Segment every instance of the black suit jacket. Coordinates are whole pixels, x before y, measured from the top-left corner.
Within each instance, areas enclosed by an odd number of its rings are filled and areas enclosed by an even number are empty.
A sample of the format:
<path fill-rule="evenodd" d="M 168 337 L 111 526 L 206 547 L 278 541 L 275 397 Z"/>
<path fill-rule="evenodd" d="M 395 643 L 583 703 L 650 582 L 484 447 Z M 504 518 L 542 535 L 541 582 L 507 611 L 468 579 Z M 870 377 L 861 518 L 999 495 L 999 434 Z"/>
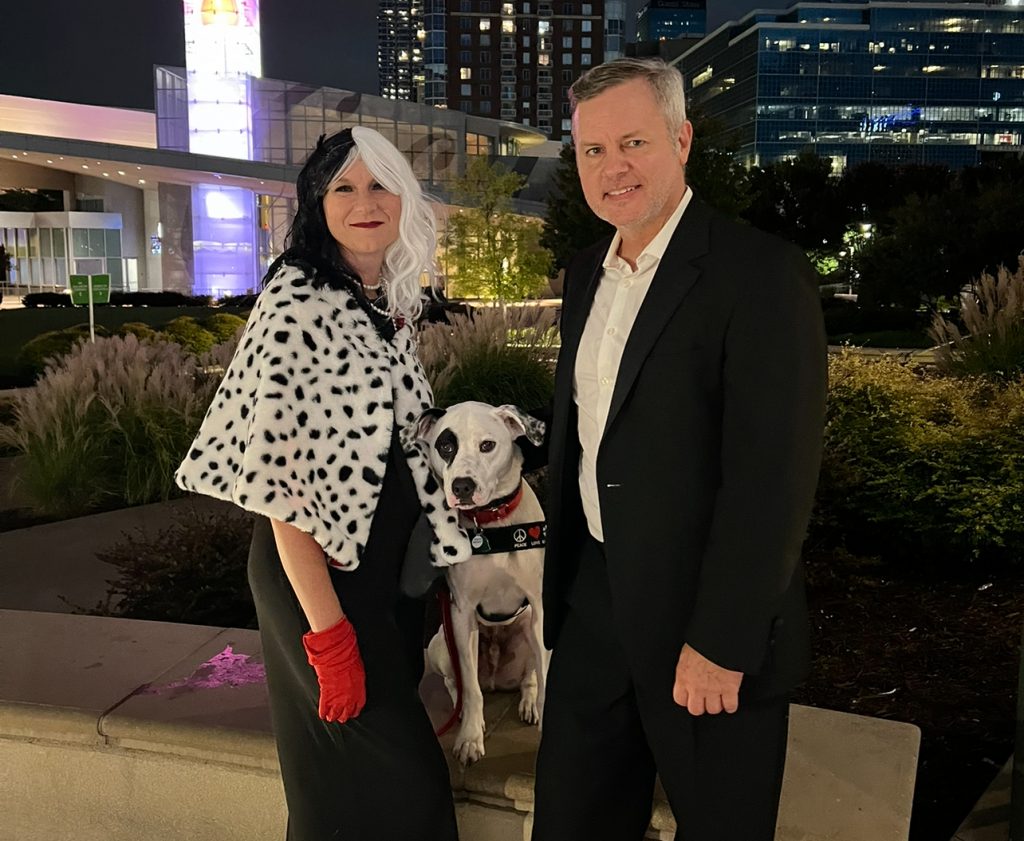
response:
<path fill-rule="evenodd" d="M 806 608 L 800 552 L 812 506 L 820 460 L 827 375 L 826 347 L 816 275 L 801 250 L 776 238 L 726 219 L 694 196 L 662 258 L 626 344 L 597 461 L 599 498 L 616 628 L 639 684 L 670 694 L 676 661 L 685 642 L 719 665 L 745 673 L 741 693 L 748 697 L 786 692 L 804 677 L 809 659 Z M 579 444 L 573 384 L 577 351 L 610 239 L 580 252 L 567 269 L 550 439 L 549 532 L 544 574 L 545 641 L 555 647 L 586 526 L 578 488 Z"/>

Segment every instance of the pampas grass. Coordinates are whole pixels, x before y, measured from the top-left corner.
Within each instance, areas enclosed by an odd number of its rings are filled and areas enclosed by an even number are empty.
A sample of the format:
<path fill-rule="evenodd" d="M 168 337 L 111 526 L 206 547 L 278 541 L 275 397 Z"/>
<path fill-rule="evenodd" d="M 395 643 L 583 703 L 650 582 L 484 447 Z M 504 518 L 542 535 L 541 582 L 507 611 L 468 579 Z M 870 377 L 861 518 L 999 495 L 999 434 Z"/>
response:
<path fill-rule="evenodd" d="M 175 343 L 141 341 L 132 334 L 79 344 L 71 353 L 50 363 L 35 387 L 20 394 L 13 403 L 8 424 L 0 428 L 0 443 L 19 455 L 19 476 L 24 492 L 38 512 L 51 517 L 64 518 L 110 508 L 165 500 L 177 494 L 172 475 L 188 448 L 216 388 L 220 376 L 197 376 L 197 366 L 222 371 L 222 362 L 233 350 L 234 340 L 198 359 Z"/>
<path fill-rule="evenodd" d="M 464 400 L 476 400 L 497 405 L 509 403 L 528 409 L 546 405 L 553 394 L 553 369 L 558 340 L 554 309 L 532 306 L 476 309 L 471 316 L 450 315 L 450 324 L 429 324 L 420 329 L 419 356 L 434 391 L 435 404 L 443 408 Z"/>
<path fill-rule="evenodd" d="M 970 292 L 963 295 L 961 301 L 961 316 L 966 331 L 963 335 L 957 326 L 940 315 L 935 316 L 929 334 L 938 346 L 935 351 L 936 364 L 945 372 L 960 375 L 982 375 L 1005 381 L 1013 380 L 1024 374 L 1024 256 L 1013 273 L 1007 267 L 1000 267 L 995 277 L 985 272 L 973 285 Z"/>

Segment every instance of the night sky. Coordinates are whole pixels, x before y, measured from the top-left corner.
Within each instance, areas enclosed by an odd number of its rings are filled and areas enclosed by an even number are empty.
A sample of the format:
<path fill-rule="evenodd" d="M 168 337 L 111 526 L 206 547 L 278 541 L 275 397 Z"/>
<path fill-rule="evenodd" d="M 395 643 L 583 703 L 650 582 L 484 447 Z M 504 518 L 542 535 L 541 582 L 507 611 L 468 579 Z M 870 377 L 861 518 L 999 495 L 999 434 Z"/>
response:
<path fill-rule="evenodd" d="M 0 21 L 0 93 L 81 103 L 153 109 L 152 64 L 184 65 L 184 42 L 181 0 L 31 0 L 27 2 L 5 3 Z M 268 77 L 377 94 L 376 59 L 376 0 L 261 0 L 263 72 Z M 755 7 L 787 6 L 748 0 L 709 0 L 709 27 L 714 27 Z M 635 29 L 634 14 L 643 0 L 628 0 L 630 37 Z"/>

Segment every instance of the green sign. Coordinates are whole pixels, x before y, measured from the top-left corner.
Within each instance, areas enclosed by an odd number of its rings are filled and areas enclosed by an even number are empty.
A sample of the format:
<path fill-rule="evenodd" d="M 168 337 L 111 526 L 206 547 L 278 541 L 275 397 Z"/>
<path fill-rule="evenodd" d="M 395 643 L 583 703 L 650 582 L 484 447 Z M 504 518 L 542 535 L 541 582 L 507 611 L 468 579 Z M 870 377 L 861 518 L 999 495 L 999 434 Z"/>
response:
<path fill-rule="evenodd" d="M 110 288 L 110 274 L 88 275 L 78 275 L 72 274 L 70 278 L 70 286 L 73 304 L 77 306 L 89 304 L 89 287 L 90 281 L 92 286 L 92 304 L 105 304 L 109 302 Z"/>

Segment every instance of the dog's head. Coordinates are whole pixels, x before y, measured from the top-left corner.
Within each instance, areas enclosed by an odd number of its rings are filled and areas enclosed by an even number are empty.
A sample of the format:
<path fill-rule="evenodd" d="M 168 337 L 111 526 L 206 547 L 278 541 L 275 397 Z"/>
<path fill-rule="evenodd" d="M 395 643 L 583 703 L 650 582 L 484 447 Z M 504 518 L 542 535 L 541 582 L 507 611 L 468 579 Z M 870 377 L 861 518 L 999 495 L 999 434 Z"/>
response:
<path fill-rule="evenodd" d="M 511 405 L 495 406 L 477 402 L 462 402 L 445 410 L 432 408 L 421 415 L 418 422 L 418 437 L 428 445 L 431 467 L 441 483 L 449 506 L 464 510 L 477 508 L 515 489 L 520 474 L 522 455 L 514 439 L 524 435 L 534 444 L 539 445 L 543 442 L 544 424 Z"/>

